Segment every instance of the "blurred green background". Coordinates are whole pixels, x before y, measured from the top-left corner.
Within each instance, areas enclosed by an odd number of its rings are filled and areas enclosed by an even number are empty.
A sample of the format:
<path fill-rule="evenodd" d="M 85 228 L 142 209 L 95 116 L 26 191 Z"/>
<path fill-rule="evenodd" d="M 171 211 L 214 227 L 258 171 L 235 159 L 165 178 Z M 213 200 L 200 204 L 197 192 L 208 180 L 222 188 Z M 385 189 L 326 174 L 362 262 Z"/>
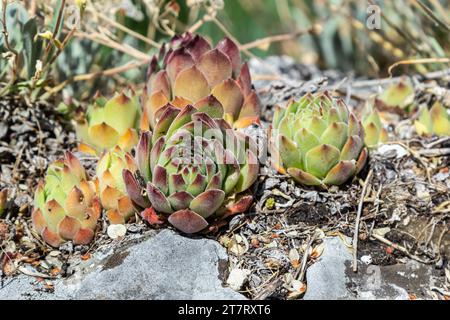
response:
<path fill-rule="evenodd" d="M 53 30 L 59 6 L 64 5 L 61 28 L 55 38 L 64 44 L 64 50 L 55 49 L 57 58 L 48 73 L 38 76 L 46 77 L 41 90 L 54 93 L 62 90 L 66 96 L 88 99 L 98 88 L 105 92 L 114 91 L 118 84 L 142 83 L 145 72 L 145 59 L 158 52 L 158 45 L 177 33 L 188 31 L 198 32 L 215 43 L 226 35 L 240 44 L 245 56 L 263 58 L 270 55 L 289 55 L 300 63 L 314 64 L 323 69 L 336 69 L 367 77 L 387 77 L 389 66 L 403 60 L 411 62 L 397 67 L 394 73 L 417 72 L 423 73 L 450 67 L 447 59 L 450 55 L 450 9 L 448 0 L 327 0 L 177 0 L 114 0 L 110 1 L 92 0 L 28 0 L 23 1 L 8 1 L 7 21 L 10 26 L 11 42 L 19 50 L 25 50 L 23 43 L 29 43 L 23 30 L 29 19 L 36 19 L 37 26 L 33 41 L 42 41 L 44 47 L 48 38 L 35 36 Z M 3 36 L 0 40 L 0 51 L 5 58 L 0 62 L 2 83 L 8 83 L 9 71 L 8 51 Z M 18 73 L 24 78 L 31 77 L 30 72 Z M 379 23 L 379 29 L 370 27 L 374 21 Z M 32 60 L 28 65 L 28 70 L 35 70 Z M 112 69 L 107 75 L 94 74 Z M 65 44 L 65 38 L 69 33 L 70 37 Z M 119 73 L 113 70 L 123 67 Z M 22 6 L 26 11 L 16 9 Z"/>

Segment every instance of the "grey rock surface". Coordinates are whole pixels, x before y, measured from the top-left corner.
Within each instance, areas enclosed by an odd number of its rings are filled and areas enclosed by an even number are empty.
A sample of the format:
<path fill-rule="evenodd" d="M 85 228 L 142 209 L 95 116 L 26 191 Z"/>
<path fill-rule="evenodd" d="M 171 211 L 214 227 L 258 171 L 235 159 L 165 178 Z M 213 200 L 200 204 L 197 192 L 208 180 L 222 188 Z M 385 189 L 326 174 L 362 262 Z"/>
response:
<path fill-rule="evenodd" d="M 307 290 L 304 297 L 305 300 L 311 300 L 342 299 L 351 298 L 346 286 L 346 263 L 351 262 L 352 256 L 351 251 L 344 244 L 342 240 L 337 237 L 324 239 L 324 250 L 318 261 L 308 268 L 306 273 L 307 283 Z"/>
<path fill-rule="evenodd" d="M 406 300 L 412 294 L 419 298 L 427 298 L 427 290 L 434 286 L 437 273 L 432 266 L 422 264 L 412 260 L 408 260 L 403 264 L 388 265 L 384 266 L 367 265 L 358 260 L 358 272 L 354 273 L 351 266 L 352 260 L 351 250 L 346 246 L 340 238 L 325 238 L 325 247 L 322 255 L 317 262 L 307 269 L 307 284 L 308 288 L 303 299 L 310 300 L 320 300 L 331 299 L 335 300 L 346 299 L 359 299 L 364 300 L 369 299 Z"/>
<path fill-rule="evenodd" d="M 53 294 L 44 292 L 40 290 L 40 285 L 35 278 L 24 275 L 21 274 L 13 278 L 8 279 L 4 280 L 0 287 L 0 300 L 49 300 L 54 299 Z"/>
<path fill-rule="evenodd" d="M 197 239 L 184 237 L 170 230 L 164 230 L 153 237 L 128 247 L 119 247 L 112 253 L 94 261 L 83 269 L 79 270 L 66 280 L 54 283 L 54 293 L 36 292 L 33 278 L 22 276 L 12 279 L 7 285 L 0 289 L 0 299 L 151 299 L 245 299 L 245 297 L 229 288 L 224 287 L 222 283 L 227 269 L 227 256 L 224 248 L 215 241 L 203 238 Z"/>

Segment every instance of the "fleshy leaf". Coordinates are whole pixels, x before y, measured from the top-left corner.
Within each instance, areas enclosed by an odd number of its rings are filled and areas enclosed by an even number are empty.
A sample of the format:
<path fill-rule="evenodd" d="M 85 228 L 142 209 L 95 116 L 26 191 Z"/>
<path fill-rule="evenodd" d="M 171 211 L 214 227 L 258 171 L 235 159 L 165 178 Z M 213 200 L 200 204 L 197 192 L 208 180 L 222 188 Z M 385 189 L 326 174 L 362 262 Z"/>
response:
<path fill-rule="evenodd" d="M 169 216 L 168 221 L 176 228 L 181 231 L 185 233 L 190 234 L 196 233 L 206 228 L 208 225 L 207 221 L 200 215 L 190 210 L 179 210 Z"/>
<path fill-rule="evenodd" d="M 296 168 L 288 168 L 287 171 L 293 178 L 295 180 L 299 183 L 304 185 L 313 186 L 321 186 L 322 184 L 320 180 L 313 175 L 306 172 L 300 169 Z"/>
<path fill-rule="evenodd" d="M 213 49 L 203 55 L 200 59 L 198 66 L 199 70 L 204 74 L 210 86 L 213 87 L 225 80 L 231 77 L 232 73 L 232 67 L 231 62 L 227 56 L 223 53 L 217 49 Z"/>
<path fill-rule="evenodd" d="M 170 204 L 166 197 L 156 186 L 149 182 L 147 185 L 147 194 L 150 201 L 155 210 L 162 213 L 166 213 L 169 214 L 173 212 L 173 209 L 172 209 Z"/>
<path fill-rule="evenodd" d="M 174 84 L 174 95 L 188 99 L 191 101 L 197 101 L 209 95 L 210 89 L 208 82 L 202 72 L 194 66 L 191 67 L 180 72 L 177 77 Z"/>
<path fill-rule="evenodd" d="M 213 214 L 222 204 L 224 200 L 225 196 L 225 192 L 221 190 L 214 189 L 210 189 L 200 194 L 192 200 L 189 207 L 193 211 L 197 213 L 203 217 L 203 218 L 207 218 Z"/>
<path fill-rule="evenodd" d="M 324 178 L 330 169 L 337 164 L 339 160 L 340 154 L 339 150 L 333 146 L 325 144 L 323 144 L 308 151 L 305 157 L 305 167 L 308 172 L 319 178 Z"/>
<path fill-rule="evenodd" d="M 355 160 L 348 161 L 342 160 L 340 162 L 329 171 L 327 175 L 323 181 L 324 184 L 333 185 L 340 185 L 346 182 L 349 178 L 355 174 L 356 168 L 355 164 Z"/>

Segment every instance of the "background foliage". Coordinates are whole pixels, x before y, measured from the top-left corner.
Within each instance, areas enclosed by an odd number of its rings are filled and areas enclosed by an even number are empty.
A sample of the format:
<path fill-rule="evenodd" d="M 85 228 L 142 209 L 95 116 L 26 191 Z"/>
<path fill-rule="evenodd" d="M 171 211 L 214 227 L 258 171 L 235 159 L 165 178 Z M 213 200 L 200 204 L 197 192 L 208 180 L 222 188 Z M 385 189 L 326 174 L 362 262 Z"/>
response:
<path fill-rule="evenodd" d="M 66 100 L 90 98 L 100 87 L 105 94 L 114 91 L 119 84 L 143 83 L 148 57 L 158 52 L 159 44 L 179 32 L 190 31 L 199 32 L 215 43 L 225 35 L 238 42 L 246 57 L 263 57 L 275 54 L 287 54 L 302 63 L 315 64 L 325 69 L 333 68 L 363 76 L 374 77 L 386 76 L 391 65 L 399 61 L 410 61 L 397 69 L 404 71 L 425 72 L 449 67 L 450 45 L 449 39 L 450 23 L 450 10 L 448 0 L 400 0 L 396 1 L 324 0 L 180 0 L 176 1 L 160 0 L 115 0 L 111 1 L 93 0 L 34 0 L 20 1 L 2 0 L 2 14 L 6 7 L 6 19 L 2 19 L 2 31 L 8 30 L 9 44 L 5 42 L 5 31 L 0 36 L 0 50 L 2 57 L 0 63 L 1 93 L 18 92 L 33 97 L 48 97 L 55 93 L 62 91 Z M 365 23 L 373 11 L 368 10 L 372 4 L 380 7 L 381 28 L 372 30 Z"/>

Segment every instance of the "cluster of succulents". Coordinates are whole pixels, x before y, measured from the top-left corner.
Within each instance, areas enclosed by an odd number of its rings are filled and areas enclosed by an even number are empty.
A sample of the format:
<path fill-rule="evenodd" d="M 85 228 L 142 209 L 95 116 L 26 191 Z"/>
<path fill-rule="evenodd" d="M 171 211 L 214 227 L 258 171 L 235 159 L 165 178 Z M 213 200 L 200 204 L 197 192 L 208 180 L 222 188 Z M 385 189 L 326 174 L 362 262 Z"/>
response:
<path fill-rule="evenodd" d="M 50 165 L 44 182 L 40 182 L 35 194 L 35 209 L 32 216 L 35 229 L 49 245 L 57 246 L 67 240 L 80 244 L 89 243 L 93 238 L 96 223 L 104 208 L 106 217 L 111 224 L 124 224 L 138 212 L 144 217 L 146 210 L 153 210 L 162 215 L 179 230 L 189 233 L 201 231 L 209 225 L 207 221 L 245 211 L 252 204 L 252 196 L 247 191 L 257 178 L 259 167 L 253 140 L 236 130 L 259 122 L 260 102 L 252 86 L 248 65 L 242 64 L 238 47 L 230 39 L 224 39 L 214 48 L 202 37 L 188 33 L 175 37 L 161 49 L 159 56 L 151 60 L 145 89 L 140 98 L 134 92 L 117 94 L 109 100 L 97 94 L 85 113 L 77 116 L 76 127 L 80 151 L 98 156 L 95 180 L 89 180 L 84 169 L 73 154 L 67 153 L 66 158 Z M 193 155 L 190 159 L 181 156 L 183 152 Z M 130 152 L 136 147 L 136 158 L 132 157 Z M 205 137 L 208 131 L 215 136 Z M 177 141 L 189 136 L 190 140 Z M 140 139 L 138 133 L 139 127 L 142 131 Z"/>
<path fill-rule="evenodd" d="M 242 64 L 238 47 L 226 37 L 214 48 L 202 37 L 188 33 L 174 38 L 163 46 L 159 55 L 151 59 L 145 88 L 139 99 L 133 92 L 117 94 L 109 100 L 97 95 L 85 114 L 76 124 L 81 151 L 99 155 L 95 179 L 90 179 L 80 162 L 72 153 L 67 152 L 65 158 L 50 165 L 44 181 L 39 184 L 35 194 L 35 209 L 31 217 L 36 231 L 50 246 L 57 246 L 70 239 L 76 244 L 88 244 L 94 237 L 96 226 L 103 209 L 110 224 L 125 224 L 136 214 L 151 223 L 167 222 L 184 233 L 195 233 L 210 230 L 221 220 L 231 215 L 247 211 L 253 202 L 251 188 L 257 179 L 259 171 L 258 149 L 254 140 L 240 129 L 259 122 L 260 103 L 252 85 L 247 63 Z M 361 121 L 350 111 L 342 99 L 335 98 L 328 91 L 313 94 L 309 93 L 297 101 L 291 100 L 284 109 L 277 105 L 269 132 L 271 157 L 274 168 L 283 174 L 288 174 L 298 183 L 309 186 L 327 187 L 346 183 L 358 174 L 366 164 L 369 149 L 376 148 L 387 140 L 387 132 L 375 107 L 368 109 Z M 437 102 L 430 110 L 422 107 L 416 126 L 418 133 L 450 134 L 450 122 L 448 112 Z M 377 98 L 384 107 L 403 107 L 407 105 L 413 91 L 408 83 L 402 80 Z"/>
<path fill-rule="evenodd" d="M 154 128 L 162 113 L 160 109 L 170 102 L 174 106 L 180 108 L 190 105 L 200 108 L 206 105 L 222 105 L 224 112 L 224 118 L 235 127 L 241 128 L 259 120 L 260 103 L 252 85 L 249 69 L 247 63 L 241 64 L 240 50 L 230 38 L 225 38 L 213 48 L 202 36 L 186 33 L 179 36 L 175 36 L 170 42 L 162 47 L 159 55 L 152 58 L 148 71 L 146 86 L 142 97 L 144 106 L 141 129 L 148 130 Z"/>
<path fill-rule="evenodd" d="M 315 186 L 340 185 L 344 183 L 351 177 L 360 172 L 364 165 L 368 156 L 368 152 L 364 145 L 364 129 L 361 123 L 348 109 L 343 100 L 331 97 L 328 92 L 313 94 L 304 95 L 298 102 L 291 101 L 287 107 L 283 109 L 279 107 L 276 108 L 272 126 L 271 151 L 275 168 L 282 173 L 287 173 L 296 181 L 305 185 Z"/>

